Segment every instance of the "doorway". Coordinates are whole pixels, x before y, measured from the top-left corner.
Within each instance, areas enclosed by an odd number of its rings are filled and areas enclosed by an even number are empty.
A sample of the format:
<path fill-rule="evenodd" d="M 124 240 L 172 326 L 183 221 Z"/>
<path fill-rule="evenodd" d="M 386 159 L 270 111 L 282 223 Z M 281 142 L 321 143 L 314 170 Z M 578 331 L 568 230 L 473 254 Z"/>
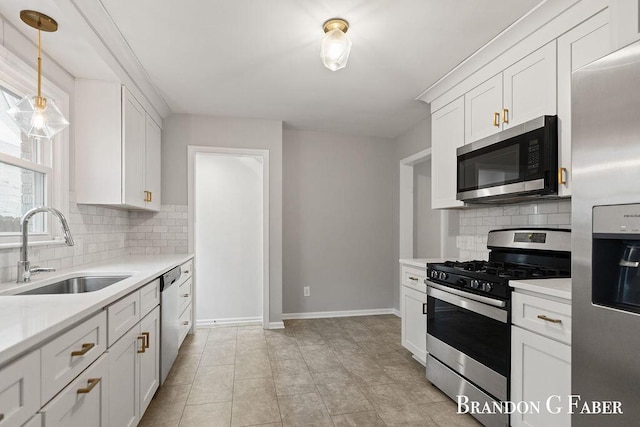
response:
<path fill-rule="evenodd" d="M 264 150 L 252 150 L 189 146 L 189 246 L 195 257 L 195 287 L 194 291 L 195 307 L 195 325 L 200 326 L 258 324 L 268 325 L 268 152 Z"/>

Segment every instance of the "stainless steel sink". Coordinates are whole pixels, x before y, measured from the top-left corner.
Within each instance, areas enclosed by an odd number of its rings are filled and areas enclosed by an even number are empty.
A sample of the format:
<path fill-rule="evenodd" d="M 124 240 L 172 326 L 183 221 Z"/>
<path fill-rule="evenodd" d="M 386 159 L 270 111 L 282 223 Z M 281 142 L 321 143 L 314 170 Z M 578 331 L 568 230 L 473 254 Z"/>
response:
<path fill-rule="evenodd" d="M 97 291 L 130 277 L 132 276 L 80 276 L 70 278 L 57 282 L 34 289 L 16 294 L 17 295 L 32 295 L 55 294 L 74 294 Z"/>

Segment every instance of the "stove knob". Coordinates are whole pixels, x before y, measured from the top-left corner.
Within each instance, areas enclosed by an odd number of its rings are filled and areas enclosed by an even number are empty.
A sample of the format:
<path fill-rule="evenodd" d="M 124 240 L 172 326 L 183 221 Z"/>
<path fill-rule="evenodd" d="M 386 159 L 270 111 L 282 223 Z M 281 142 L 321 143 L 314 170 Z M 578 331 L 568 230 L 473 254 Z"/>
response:
<path fill-rule="evenodd" d="M 432 270 L 431 273 L 431 277 L 433 278 L 437 278 L 438 276 L 438 272 L 434 270 Z"/>
<path fill-rule="evenodd" d="M 461 278 L 459 278 L 456 282 L 457 285 L 463 287 L 465 287 L 467 285 L 467 281 L 465 279 Z"/>
<path fill-rule="evenodd" d="M 439 277 L 439 279 L 444 280 L 448 278 L 448 274 L 444 272 L 440 272 Z"/>
<path fill-rule="evenodd" d="M 490 292 L 493 288 L 491 284 L 489 283 L 483 283 L 482 288 L 482 290 L 486 292 Z"/>
<path fill-rule="evenodd" d="M 480 285 L 478 280 L 474 279 L 470 281 L 470 287 L 473 289 L 478 289 Z"/>

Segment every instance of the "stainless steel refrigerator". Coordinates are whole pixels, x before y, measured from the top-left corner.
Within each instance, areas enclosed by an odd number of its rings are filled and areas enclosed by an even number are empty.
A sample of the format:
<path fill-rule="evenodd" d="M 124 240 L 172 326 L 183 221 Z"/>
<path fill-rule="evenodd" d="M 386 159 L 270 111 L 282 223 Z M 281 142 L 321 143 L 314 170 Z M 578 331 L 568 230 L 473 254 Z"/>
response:
<path fill-rule="evenodd" d="M 572 157 L 573 163 L 572 232 L 572 394 L 580 396 L 572 417 L 572 426 L 640 426 L 640 41 L 617 51 L 576 71 L 573 75 L 572 100 Z M 595 415 L 593 401 L 619 401 L 621 414 Z M 590 404 L 586 414 L 584 403 Z"/>

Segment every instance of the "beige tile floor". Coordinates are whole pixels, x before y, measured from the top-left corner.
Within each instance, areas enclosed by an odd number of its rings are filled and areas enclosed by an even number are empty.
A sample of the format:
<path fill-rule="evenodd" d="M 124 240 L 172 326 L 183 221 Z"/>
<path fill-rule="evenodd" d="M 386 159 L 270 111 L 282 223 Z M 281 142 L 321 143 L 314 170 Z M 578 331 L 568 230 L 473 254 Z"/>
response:
<path fill-rule="evenodd" d="M 478 426 L 471 416 L 455 414 L 456 404 L 426 380 L 424 368 L 400 345 L 400 319 L 392 315 L 375 316 L 287 321 L 285 330 L 264 330 L 260 327 L 222 327 L 198 330 L 185 340 L 177 360 L 166 381 L 156 395 L 141 422 L 142 427 L 276 426 Z"/>

